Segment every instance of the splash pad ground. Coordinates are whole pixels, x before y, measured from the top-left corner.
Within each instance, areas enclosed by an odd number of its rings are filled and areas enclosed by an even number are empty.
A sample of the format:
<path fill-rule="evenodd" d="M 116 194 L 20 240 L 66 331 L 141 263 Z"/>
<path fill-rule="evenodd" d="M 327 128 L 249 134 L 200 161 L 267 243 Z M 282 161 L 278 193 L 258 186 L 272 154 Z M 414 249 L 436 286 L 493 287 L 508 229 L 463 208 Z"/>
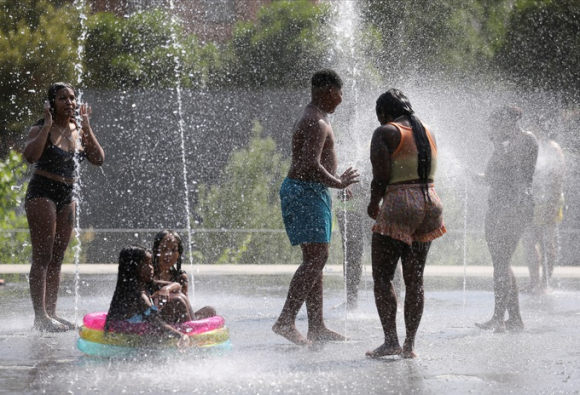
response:
<path fill-rule="evenodd" d="M 269 330 L 282 306 L 294 266 L 196 266 L 194 306 L 212 304 L 225 319 L 235 348 L 226 354 L 196 357 L 189 355 L 140 355 L 134 358 L 114 360 L 85 357 L 76 347 L 77 333 L 43 334 L 31 331 L 32 312 L 25 275 L 27 265 L 0 265 L 0 276 L 7 281 L 0 289 L 0 394 L 27 393 L 106 393 L 303 394 L 307 393 L 360 394 L 421 394 L 510 393 L 515 394 L 580 393 L 580 333 L 577 329 L 580 318 L 580 267 L 557 267 L 553 291 L 543 296 L 519 295 L 526 328 L 523 333 L 496 334 L 476 328 L 472 323 L 488 319 L 492 312 L 491 267 L 467 267 L 464 292 L 464 267 L 429 266 L 426 272 L 426 306 L 416 345 L 420 357 L 414 360 L 391 359 L 373 360 L 364 358 L 364 352 L 379 345 L 382 340 L 382 333 L 374 304 L 369 267 L 364 271 L 358 310 L 346 312 L 337 306 L 345 299 L 340 267 L 329 265 L 325 274 L 325 316 L 329 327 L 347 334 L 349 341 L 329 343 L 310 348 L 296 347 Z M 115 283 L 116 265 L 80 265 L 80 298 L 76 313 L 78 323 L 85 313 L 107 308 Z M 75 316 L 74 266 L 65 266 L 58 308 L 67 319 Z M 527 283 L 526 268 L 515 268 L 520 285 Z M 298 328 L 306 330 L 306 315 L 303 309 L 298 316 Z M 399 337 L 403 335 L 402 311 L 398 313 Z"/>

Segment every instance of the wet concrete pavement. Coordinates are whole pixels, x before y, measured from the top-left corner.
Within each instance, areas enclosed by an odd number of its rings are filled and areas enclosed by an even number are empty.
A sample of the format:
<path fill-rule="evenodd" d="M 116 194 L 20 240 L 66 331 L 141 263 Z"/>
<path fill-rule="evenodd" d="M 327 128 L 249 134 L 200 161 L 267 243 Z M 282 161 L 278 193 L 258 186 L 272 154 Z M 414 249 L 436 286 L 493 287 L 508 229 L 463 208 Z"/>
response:
<path fill-rule="evenodd" d="M 347 312 L 338 306 L 345 298 L 340 268 L 330 267 L 325 276 L 325 314 L 328 326 L 347 335 L 350 341 L 326 343 L 312 348 L 294 346 L 270 330 L 283 304 L 293 267 L 225 267 L 196 268 L 194 307 L 210 304 L 225 318 L 235 348 L 227 354 L 199 357 L 189 354 L 139 355 L 122 361 L 86 357 L 75 348 L 77 333 L 43 334 L 31 330 L 33 315 L 24 274 L 1 274 L 7 283 L 0 290 L 0 394 L 23 393 L 129 393 L 294 394 L 318 393 L 349 394 L 491 394 L 500 393 L 523 394 L 580 394 L 580 277 L 576 268 L 557 268 L 553 291 L 542 296 L 521 294 L 520 301 L 526 329 L 521 333 L 496 334 L 476 328 L 473 324 L 491 318 L 493 306 L 491 276 L 484 270 L 471 272 L 463 279 L 464 268 L 429 267 L 426 273 L 426 296 L 425 311 L 416 341 L 417 359 L 388 358 L 377 360 L 365 359 L 364 352 L 382 343 L 382 334 L 372 295 L 370 271 L 366 271 L 361 285 L 359 309 Z M 80 322 L 84 313 L 107 310 L 115 282 L 114 265 L 104 265 L 91 273 L 81 268 L 78 303 L 75 309 L 74 275 L 66 272 L 63 276 L 59 309 L 64 317 Z M 306 331 L 306 316 L 303 309 L 298 318 L 298 329 Z M 398 314 L 399 337 L 403 340 L 404 326 L 401 310 Z M 519 282 L 525 284 L 525 271 L 521 271 Z"/>

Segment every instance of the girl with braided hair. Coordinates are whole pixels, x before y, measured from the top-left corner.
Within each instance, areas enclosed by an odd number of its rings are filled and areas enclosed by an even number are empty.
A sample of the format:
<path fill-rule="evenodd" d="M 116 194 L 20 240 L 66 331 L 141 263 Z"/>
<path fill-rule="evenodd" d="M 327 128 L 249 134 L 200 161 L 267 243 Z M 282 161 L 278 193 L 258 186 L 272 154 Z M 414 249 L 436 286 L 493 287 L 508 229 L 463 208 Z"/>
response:
<path fill-rule="evenodd" d="M 400 90 L 391 89 L 379 97 L 376 103 L 376 114 L 381 126 L 375 130 L 372 138 L 370 154 L 373 171 L 370 202 L 368 206 L 368 215 L 376 221 L 372 228 L 372 265 L 375 301 L 383 329 L 385 339 L 383 344 L 365 355 L 376 358 L 388 355 L 401 355 L 405 358 L 415 358 L 414 344 L 424 307 L 423 273 L 431 241 L 443 235 L 446 231 L 442 217 L 442 204 L 434 189 L 433 185 L 437 162 L 437 149 L 433 134 L 416 116 L 407 97 Z M 406 335 L 403 347 L 399 343 L 396 326 L 397 298 L 392 281 L 399 258 L 401 259 L 406 290 L 404 308 Z"/>

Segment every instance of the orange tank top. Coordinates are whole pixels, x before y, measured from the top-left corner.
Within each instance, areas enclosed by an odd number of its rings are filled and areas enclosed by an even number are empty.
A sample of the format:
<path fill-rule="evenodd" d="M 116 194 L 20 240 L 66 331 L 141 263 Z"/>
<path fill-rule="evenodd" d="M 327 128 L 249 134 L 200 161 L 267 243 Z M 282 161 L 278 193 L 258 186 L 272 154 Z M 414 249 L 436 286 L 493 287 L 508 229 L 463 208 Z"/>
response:
<path fill-rule="evenodd" d="M 418 168 L 418 151 L 413 137 L 412 128 L 392 122 L 388 124 L 395 126 L 399 131 L 401 135 L 401 140 L 399 145 L 395 151 L 391 156 L 391 174 L 389 184 L 397 183 L 419 179 L 417 168 Z M 434 176 L 437 168 L 437 150 L 429 130 L 424 124 L 424 126 L 431 148 L 431 168 L 428 178 L 434 180 Z"/>

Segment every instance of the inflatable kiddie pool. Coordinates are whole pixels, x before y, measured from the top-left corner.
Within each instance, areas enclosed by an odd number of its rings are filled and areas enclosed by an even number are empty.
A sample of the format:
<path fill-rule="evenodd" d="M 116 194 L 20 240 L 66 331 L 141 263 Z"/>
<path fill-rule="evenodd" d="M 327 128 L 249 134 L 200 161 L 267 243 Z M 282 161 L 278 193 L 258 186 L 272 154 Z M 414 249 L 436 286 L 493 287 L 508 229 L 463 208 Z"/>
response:
<path fill-rule="evenodd" d="M 176 350 L 177 338 L 172 339 L 162 338 L 154 333 L 148 323 L 129 324 L 123 326 L 123 332 L 116 332 L 110 331 L 105 334 L 104 329 L 107 312 L 88 314 L 84 316 L 82 325 L 79 330 L 80 337 L 77 342 L 78 349 L 87 355 L 105 357 L 124 356 L 129 355 L 137 351 L 152 350 Z M 209 318 L 172 325 L 179 331 L 191 337 L 192 342 L 197 346 L 191 347 L 186 351 L 200 353 L 230 350 L 232 346 L 229 336 L 229 332 L 222 317 L 216 316 Z"/>

